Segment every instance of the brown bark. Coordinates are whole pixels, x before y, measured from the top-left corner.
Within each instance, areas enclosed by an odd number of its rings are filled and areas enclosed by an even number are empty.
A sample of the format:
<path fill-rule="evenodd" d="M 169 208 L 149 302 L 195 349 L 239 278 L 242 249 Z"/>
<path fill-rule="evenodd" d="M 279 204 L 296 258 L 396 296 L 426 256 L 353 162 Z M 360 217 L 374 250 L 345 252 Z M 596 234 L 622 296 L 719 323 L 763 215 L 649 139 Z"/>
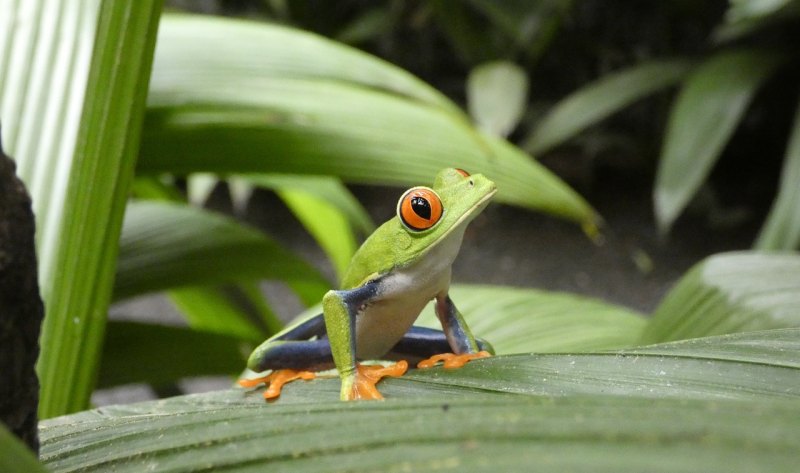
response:
<path fill-rule="evenodd" d="M 34 245 L 35 226 L 30 199 L 23 184 L 16 176 L 14 162 L 4 153 L 0 141 L 0 420 L 38 454 L 37 415 L 39 382 L 34 367 L 39 351 L 38 339 L 43 315 L 43 305 L 39 295 L 37 276 L 37 264 Z"/>

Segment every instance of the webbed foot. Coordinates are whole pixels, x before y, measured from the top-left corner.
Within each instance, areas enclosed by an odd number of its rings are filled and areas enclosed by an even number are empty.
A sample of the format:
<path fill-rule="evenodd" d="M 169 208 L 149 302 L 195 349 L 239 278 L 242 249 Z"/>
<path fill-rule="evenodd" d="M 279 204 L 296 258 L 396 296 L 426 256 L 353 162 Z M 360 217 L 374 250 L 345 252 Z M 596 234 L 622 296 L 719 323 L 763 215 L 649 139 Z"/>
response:
<path fill-rule="evenodd" d="M 368 400 L 383 399 L 381 393 L 377 390 L 376 385 L 383 377 L 400 377 L 408 370 L 408 364 L 404 359 L 390 366 L 374 365 L 357 365 L 354 377 L 349 385 L 343 389 L 343 400 Z"/>
<path fill-rule="evenodd" d="M 420 361 L 417 365 L 418 368 L 426 369 L 434 366 L 442 360 L 444 368 L 451 369 L 460 368 L 471 360 L 475 359 L 484 358 L 492 356 L 488 351 L 480 351 L 476 353 L 468 353 L 457 355 L 453 353 L 444 353 L 435 355 L 427 359 Z"/>
<path fill-rule="evenodd" d="M 262 377 L 250 379 L 242 379 L 238 381 L 239 385 L 245 388 L 253 387 L 263 383 L 268 385 L 263 394 L 264 398 L 268 400 L 276 398 L 280 396 L 283 385 L 294 380 L 301 379 L 308 380 L 316 378 L 316 373 L 309 371 L 302 371 L 286 369 L 272 371 L 269 375 Z"/>

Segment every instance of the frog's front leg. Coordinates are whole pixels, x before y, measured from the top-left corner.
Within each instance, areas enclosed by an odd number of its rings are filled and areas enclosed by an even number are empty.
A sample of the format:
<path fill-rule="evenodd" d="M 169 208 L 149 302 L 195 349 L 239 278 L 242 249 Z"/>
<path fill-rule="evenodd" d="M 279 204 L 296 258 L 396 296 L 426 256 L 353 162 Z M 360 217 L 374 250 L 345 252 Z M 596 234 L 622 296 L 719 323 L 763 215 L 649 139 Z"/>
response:
<path fill-rule="evenodd" d="M 435 312 L 441 324 L 452 353 L 444 353 L 435 355 L 417 364 L 418 368 L 430 368 L 440 361 L 444 362 L 444 368 L 459 368 L 472 359 L 488 357 L 493 354 L 486 350 L 482 350 L 466 323 L 463 317 L 446 292 L 436 296 Z"/>
<path fill-rule="evenodd" d="M 401 361 L 389 367 L 356 365 L 356 317 L 378 293 L 378 282 L 371 281 L 352 290 L 331 290 L 323 297 L 323 312 L 333 358 L 341 379 L 341 390 L 340 395 L 342 400 L 373 399 L 383 399 L 375 385 L 384 376 L 402 376 L 408 368 L 407 362 Z"/>

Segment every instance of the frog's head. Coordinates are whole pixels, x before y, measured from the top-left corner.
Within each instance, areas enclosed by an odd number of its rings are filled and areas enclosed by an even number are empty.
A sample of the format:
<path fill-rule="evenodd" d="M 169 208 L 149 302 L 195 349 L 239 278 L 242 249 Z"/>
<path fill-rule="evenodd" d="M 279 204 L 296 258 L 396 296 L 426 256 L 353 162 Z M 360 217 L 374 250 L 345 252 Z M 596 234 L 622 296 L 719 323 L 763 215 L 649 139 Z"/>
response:
<path fill-rule="evenodd" d="M 429 246 L 440 240 L 456 228 L 463 227 L 483 210 L 497 190 L 495 183 L 480 174 L 472 175 L 463 170 L 448 168 L 439 172 L 434 182 L 433 188 L 423 187 L 415 187 L 408 190 L 401 196 L 397 206 L 397 215 L 404 228 L 412 239 Z"/>

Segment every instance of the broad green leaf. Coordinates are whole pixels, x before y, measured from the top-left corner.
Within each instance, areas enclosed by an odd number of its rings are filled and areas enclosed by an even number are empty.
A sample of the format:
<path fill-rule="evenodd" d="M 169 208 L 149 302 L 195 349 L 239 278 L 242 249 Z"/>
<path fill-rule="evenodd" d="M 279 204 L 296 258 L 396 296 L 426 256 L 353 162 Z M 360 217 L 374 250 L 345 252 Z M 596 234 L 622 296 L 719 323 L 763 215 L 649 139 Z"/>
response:
<path fill-rule="evenodd" d="M 627 399 L 618 397 L 543 399 L 435 399 L 413 402 L 320 403 L 289 406 L 211 404 L 197 410 L 203 396 L 139 406 L 132 414 L 110 411 L 76 424 L 43 425 L 43 461 L 53 472 L 110 470 L 119 471 L 192 471 L 203 470 L 293 472 L 328 471 L 393 471 L 526 472 L 600 471 L 617 472 L 667 471 L 794 472 L 797 466 L 798 407 L 785 402 L 754 403 L 731 401 L 696 401 Z M 124 440 L 125 449 L 113 444 L 113 438 Z"/>
<path fill-rule="evenodd" d="M 800 327 L 800 253 L 774 253 L 738 252 L 714 255 L 699 263 L 688 272 L 664 298 L 645 328 L 642 339 L 643 343 L 650 343 L 699 337 L 710 335 L 787 327 Z"/>
<path fill-rule="evenodd" d="M 312 33 L 284 26 L 198 15 L 165 13 L 162 18 L 154 70 L 159 88 L 170 89 L 179 94 L 187 89 L 183 79 L 185 74 L 213 82 L 221 80 L 227 82 L 229 88 L 235 88 L 235 76 L 270 77 L 314 81 L 318 80 L 348 83 L 408 98 L 433 107 L 446 109 L 455 114 L 462 113 L 443 94 L 411 74 L 371 55 Z"/>
<path fill-rule="evenodd" d="M 685 77 L 692 65 L 690 61 L 682 59 L 648 61 L 608 75 L 576 91 L 556 104 L 536 126 L 521 147 L 535 154 L 542 154 L 576 135 L 588 127 L 597 123 L 637 101 L 658 91 L 674 85 Z"/>
<path fill-rule="evenodd" d="M 465 389 L 516 394 L 558 396 L 582 394 L 589 395 L 611 395 L 660 398 L 735 399 L 800 399 L 800 366 L 797 355 L 800 351 L 800 329 L 782 329 L 716 337 L 694 344 L 681 342 L 602 353 L 509 355 L 490 358 L 458 370 L 414 371 L 402 379 L 415 380 L 426 383 L 418 390 L 426 392 L 435 388 L 455 395 Z"/>
<path fill-rule="evenodd" d="M 657 223 L 661 234 L 666 233 L 704 181 L 743 116 L 754 94 L 763 81 L 770 76 L 782 61 L 782 56 L 759 50 L 734 50 L 716 54 L 694 70 L 687 80 L 671 110 L 661 153 L 654 191 L 654 204 Z"/>
<path fill-rule="evenodd" d="M 229 20 L 166 16 L 163 23 L 155 63 L 139 169 L 143 173 L 273 173 L 333 175 L 350 182 L 398 185 L 428 184 L 442 167 L 456 165 L 475 173 L 482 172 L 498 183 L 498 201 L 539 209 L 592 225 L 597 217 L 586 202 L 554 175 L 509 143 L 479 134 L 451 103 L 422 94 L 414 88 L 401 94 L 375 84 L 394 84 L 411 76 L 376 59 L 374 65 L 357 69 L 361 79 L 353 79 L 352 49 L 307 34 L 272 26 Z M 258 53 L 240 54 L 258 45 Z M 302 71 L 292 71 L 293 65 L 302 63 Z M 359 53 L 359 60 L 369 62 L 369 57 Z M 260 48 L 270 44 L 269 55 Z"/>
<path fill-rule="evenodd" d="M 642 316 L 630 310 L 588 298 L 564 293 L 496 286 L 485 286 L 454 284 L 450 292 L 451 298 L 464 316 L 473 334 L 490 342 L 499 354 L 527 352 L 581 352 L 635 346 L 639 340 L 646 321 Z M 434 314 L 433 304 L 429 304 L 416 324 L 441 329 L 441 325 Z"/>
<path fill-rule="evenodd" d="M 44 473 L 47 471 L 37 460 L 32 451 L 15 436 L 9 432 L 4 424 L 0 421 L 0 471 L 7 473 Z"/>
<path fill-rule="evenodd" d="M 673 348 L 675 343 L 634 351 L 600 354 L 502 356 L 474 362 L 459 370 L 432 369 L 381 383 L 386 402 L 342 403 L 334 400 L 338 392 L 338 378 L 288 384 L 279 402 L 266 404 L 258 391 L 232 390 L 90 411 L 42 423 L 42 461 L 54 471 L 113 469 L 117 471 L 223 469 L 234 471 L 317 471 L 335 466 L 346 471 L 387 471 L 456 468 L 460 471 L 529 471 L 532 464 L 544 471 L 795 471 L 800 440 L 800 378 L 796 361 L 800 343 L 796 328 L 711 338 L 705 346 Z M 794 360 L 794 364 L 750 362 L 760 349 L 773 350 L 777 341 L 783 350 L 780 360 Z M 126 448 L 120 449 L 115 439 L 124 440 Z"/>
<path fill-rule="evenodd" d="M 17 159 L 20 174 L 32 194 L 37 226 L 40 283 L 46 310 L 41 339 L 42 352 L 37 366 L 42 385 L 39 416 L 48 417 L 86 408 L 93 385 L 113 278 L 116 249 L 125 204 L 135 164 L 161 1 L 121 2 L 106 0 L 55 3 L 42 0 L 2 3 L 0 17 L 4 25 L 0 37 L 0 119 L 9 153 Z"/>
<path fill-rule="evenodd" d="M 239 338 L 219 333 L 181 327 L 129 322 L 110 321 L 107 325 L 107 329 L 99 375 L 98 384 L 101 388 L 133 383 L 164 384 L 174 382 L 183 378 L 212 375 L 230 375 L 232 380 L 243 369 L 249 348 Z"/>
<path fill-rule="evenodd" d="M 759 249 L 766 250 L 787 250 L 800 248 L 800 184 L 800 132 L 800 102 L 795 116 L 793 128 L 784 160 L 778 193 L 766 221 L 762 227 L 754 246 Z"/>
<path fill-rule="evenodd" d="M 330 286 L 316 270 L 262 233 L 221 215 L 184 205 L 162 202 L 141 201 L 129 204 L 120 243 L 120 251 L 114 295 L 117 300 L 143 293 L 188 286 L 221 284 L 262 279 L 275 279 L 303 285 L 303 292 L 297 293 L 305 303 L 318 302 Z"/>
<path fill-rule="evenodd" d="M 514 63 L 506 61 L 494 61 L 477 66 L 471 71 L 467 80 L 467 98 L 469 113 L 479 128 L 490 134 L 503 137 L 507 136 L 514 130 L 522 116 L 527 105 L 528 81 L 525 71 Z"/>

